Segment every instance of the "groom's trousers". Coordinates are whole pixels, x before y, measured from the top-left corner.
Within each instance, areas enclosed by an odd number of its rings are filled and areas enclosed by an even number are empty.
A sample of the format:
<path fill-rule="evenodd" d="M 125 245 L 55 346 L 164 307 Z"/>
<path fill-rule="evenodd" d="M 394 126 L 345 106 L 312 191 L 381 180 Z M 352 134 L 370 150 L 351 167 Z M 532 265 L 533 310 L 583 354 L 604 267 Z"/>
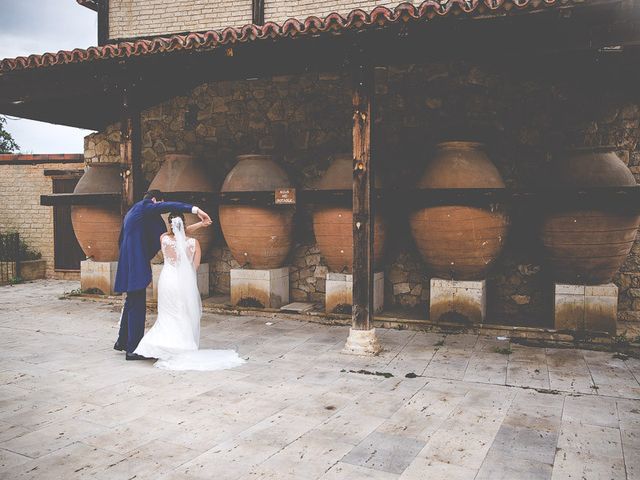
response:
<path fill-rule="evenodd" d="M 146 289 L 127 292 L 121 320 L 118 341 L 119 345 L 126 345 L 126 353 L 133 353 L 136 349 L 144 334 L 146 310 Z"/>

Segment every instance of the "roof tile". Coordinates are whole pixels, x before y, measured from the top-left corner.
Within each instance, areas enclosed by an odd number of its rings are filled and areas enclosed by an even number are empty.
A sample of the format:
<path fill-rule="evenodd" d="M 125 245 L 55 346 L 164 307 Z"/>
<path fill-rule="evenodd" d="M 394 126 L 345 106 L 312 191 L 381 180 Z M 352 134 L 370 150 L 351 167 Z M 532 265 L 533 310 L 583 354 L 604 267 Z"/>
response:
<path fill-rule="evenodd" d="M 345 16 L 336 13 L 332 13 L 323 18 L 311 16 L 302 21 L 292 18 L 279 25 L 273 22 L 267 22 L 261 26 L 250 24 L 240 27 L 229 27 L 222 30 L 166 36 L 109 44 L 102 46 L 0 60 L 0 74 L 18 70 L 40 68 L 64 64 L 86 62 L 103 59 L 127 58 L 183 50 L 206 50 L 237 43 L 243 43 L 261 39 L 276 38 L 290 38 L 321 33 L 335 33 L 347 29 L 375 28 L 401 22 L 427 20 L 448 15 L 494 13 L 501 11 L 506 12 L 528 8 L 541 8 L 549 6 L 579 3 L 584 0 L 426 0 L 419 4 L 403 3 L 392 9 L 382 6 L 378 6 L 368 13 L 360 9 L 355 9 Z M 81 4 L 92 3 L 92 0 L 77 0 Z"/>

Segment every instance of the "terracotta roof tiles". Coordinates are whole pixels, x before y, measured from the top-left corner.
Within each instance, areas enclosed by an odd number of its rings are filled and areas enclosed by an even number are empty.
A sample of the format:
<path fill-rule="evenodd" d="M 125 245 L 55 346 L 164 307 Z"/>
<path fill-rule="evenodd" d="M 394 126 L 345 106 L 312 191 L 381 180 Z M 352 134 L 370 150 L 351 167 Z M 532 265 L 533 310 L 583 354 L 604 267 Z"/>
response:
<path fill-rule="evenodd" d="M 381 27 L 401 22 L 428 20 L 449 15 L 491 13 L 496 14 L 529 8 L 569 5 L 584 0 L 426 0 L 418 5 L 403 3 L 392 9 L 382 6 L 378 6 L 368 13 L 360 9 L 353 10 L 346 17 L 336 13 L 332 13 L 323 18 L 311 16 L 302 21 L 295 19 L 290 19 L 279 25 L 273 22 L 268 22 L 261 26 L 249 24 L 238 28 L 230 27 L 222 30 L 120 42 L 97 47 L 22 57 L 0 60 L 0 74 L 18 70 L 33 69 L 65 64 L 86 62 L 103 59 L 124 59 L 132 57 L 185 50 L 206 50 L 260 39 L 277 38 L 291 38 L 327 32 L 336 33 L 342 30 L 372 27 Z M 92 0 L 76 0 L 81 4 L 96 3 Z"/>
<path fill-rule="evenodd" d="M 95 11 L 99 10 L 98 9 L 98 0 L 76 0 L 78 4 Z"/>

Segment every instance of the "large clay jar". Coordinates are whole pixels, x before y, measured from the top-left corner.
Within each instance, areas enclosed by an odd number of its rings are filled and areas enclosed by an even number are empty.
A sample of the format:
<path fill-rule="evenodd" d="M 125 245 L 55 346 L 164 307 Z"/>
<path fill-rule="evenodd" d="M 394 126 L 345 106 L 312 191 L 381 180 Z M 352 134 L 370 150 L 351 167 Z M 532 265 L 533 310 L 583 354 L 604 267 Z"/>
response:
<path fill-rule="evenodd" d="M 289 206 L 221 205 L 219 211 L 220 223 L 224 237 L 233 256 L 240 265 L 253 269 L 270 269 L 282 267 L 291 247 L 293 230 L 293 209 Z M 228 174 L 221 189 L 222 192 L 263 191 L 274 191 L 279 188 L 291 187 L 291 182 L 284 170 L 269 155 L 240 155 L 236 166 Z"/>
<path fill-rule="evenodd" d="M 353 237 L 352 208 L 343 206 L 318 206 L 313 213 L 313 227 L 317 244 L 331 271 L 341 273 L 351 273 L 353 265 Z M 334 160 L 316 186 L 317 190 L 351 190 L 353 183 L 353 160 L 350 154 L 340 154 L 335 156 Z M 374 265 L 379 266 L 383 257 L 385 242 L 386 230 L 382 215 L 376 212 L 374 224 Z"/>
<path fill-rule="evenodd" d="M 86 256 L 100 262 L 117 261 L 119 249 L 118 243 L 122 222 L 120 204 L 108 206 L 76 205 L 71 207 L 71 215 L 73 228 L 78 241 Z M 120 193 L 122 188 L 121 169 L 119 164 L 95 163 L 87 166 L 84 174 L 75 186 L 74 193 Z"/>
<path fill-rule="evenodd" d="M 410 214 L 410 227 L 418 249 L 433 275 L 441 278 L 461 280 L 478 280 L 484 278 L 488 270 L 500 253 L 505 241 L 508 225 L 508 217 L 502 211 L 459 205 L 449 205 L 417 209 Z M 434 158 L 430 161 L 417 184 L 417 188 L 426 189 L 449 188 L 504 188 L 505 186 L 500 173 L 482 149 L 482 144 L 471 142 L 447 142 L 438 145 Z"/>
<path fill-rule="evenodd" d="M 204 165 L 193 156 L 182 154 L 167 154 L 161 167 L 151 183 L 149 189 L 157 189 L 163 192 L 180 192 L 213 193 L 216 188 L 212 178 L 208 173 Z M 214 239 L 214 230 L 210 228 L 202 228 L 193 235 L 200 243 L 203 260 L 207 258 Z M 185 220 L 187 225 L 200 221 L 198 217 L 190 213 L 186 213 Z"/>
<path fill-rule="evenodd" d="M 602 208 L 559 208 L 548 214 L 544 219 L 541 232 L 542 240 L 548 254 L 549 265 L 556 281 L 572 284 L 599 284 L 608 283 L 619 269 L 629 253 L 635 240 L 640 220 L 637 210 L 631 212 L 607 208 L 604 204 Z M 635 186 L 636 182 L 633 175 L 619 157 L 609 149 L 579 149 L 569 152 L 555 164 L 545 177 L 549 187 L 560 188 L 626 186 Z"/>

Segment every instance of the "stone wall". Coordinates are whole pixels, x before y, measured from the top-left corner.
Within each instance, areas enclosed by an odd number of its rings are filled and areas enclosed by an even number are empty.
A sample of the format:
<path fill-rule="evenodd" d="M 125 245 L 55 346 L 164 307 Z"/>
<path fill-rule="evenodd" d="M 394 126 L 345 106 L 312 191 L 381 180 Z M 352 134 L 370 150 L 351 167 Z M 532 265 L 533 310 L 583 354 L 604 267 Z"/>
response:
<path fill-rule="evenodd" d="M 376 70 L 376 128 L 378 172 L 389 186 L 410 185 L 425 163 L 434 145 L 444 138 L 479 138 L 487 144 L 488 152 L 510 187 L 531 187 L 553 161 L 551 152 L 561 147 L 589 145 L 617 145 L 618 152 L 640 181 L 639 106 L 628 102 L 615 88 L 595 91 L 570 81 L 529 80 L 512 71 L 502 71 L 460 62 L 382 69 Z M 185 152 L 200 156 L 208 164 L 212 177 L 220 184 L 233 165 L 237 153 L 262 152 L 274 155 L 299 187 L 309 187 L 326 170 L 330 154 L 351 149 L 351 113 L 350 82 L 346 75 L 329 73 L 199 85 L 190 95 L 173 99 L 143 112 L 143 167 L 147 181 L 152 179 L 166 152 Z M 537 236 L 538 219 L 529 213 L 513 211 L 507 246 L 488 279 L 488 316 L 491 323 L 552 325 L 553 288 Z M 386 304 L 412 309 L 416 317 L 425 316 L 429 293 L 429 274 L 415 248 L 409 232 L 407 211 L 386 212 L 391 232 L 386 258 Z M 293 301 L 322 301 L 327 269 L 315 245 L 309 208 L 299 208 L 296 217 L 296 242 L 289 263 L 292 267 L 291 292 Z M 640 321 L 640 244 L 636 244 L 615 282 L 620 286 L 620 319 Z M 220 242 L 213 250 L 212 286 L 219 291 L 228 291 L 229 269 L 236 265 L 219 234 Z M 117 143 L 112 130 L 89 137 L 87 158 L 101 160 L 117 156 Z M 185 113 L 198 118 L 194 126 L 185 128 Z"/>
<path fill-rule="evenodd" d="M 84 158 L 87 163 L 99 162 L 108 163 L 120 163 L 120 145 L 121 133 L 119 124 L 115 124 L 107 127 L 104 131 L 91 134 L 84 138 Z"/>
<path fill-rule="evenodd" d="M 40 205 L 40 195 L 52 193 L 52 180 L 44 175 L 44 169 L 61 169 L 82 168 L 82 155 L 0 155 L 0 225 L 0 232 L 18 231 L 20 238 L 32 249 L 42 254 L 42 258 L 46 260 L 46 273 L 48 277 L 63 278 L 79 278 L 77 274 L 55 273 L 54 267 L 53 208 Z M 45 163 L 30 164 L 39 160 L 49 162 Z M 60 159 L 61 163 L 52 163 L 56 158 Z M 8 164 L 20 161 L 25 164 Z M 76 161 L 71 164 L 62 161 Z"/>
<path fill-rule="evenodd" d="M 148 0 L 144 1 L 134 0 L 111 0 L 109 4 L 109 38 L 116 39 L 162 35 L 170 33 L 178 33 L 220 29 L 227 27 L 236 27 L 251 23 L 251 0 Z"/>

